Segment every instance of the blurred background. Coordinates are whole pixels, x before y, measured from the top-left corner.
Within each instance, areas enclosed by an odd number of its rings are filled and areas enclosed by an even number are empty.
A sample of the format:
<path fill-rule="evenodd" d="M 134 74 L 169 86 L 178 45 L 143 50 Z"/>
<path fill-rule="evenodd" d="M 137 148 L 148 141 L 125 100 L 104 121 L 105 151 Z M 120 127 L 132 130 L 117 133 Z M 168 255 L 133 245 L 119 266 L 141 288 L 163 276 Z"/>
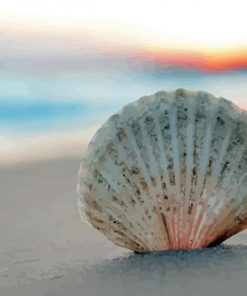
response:
<path fill-rule="evenodd" d="M 162 1 L 156 0 L 148 2 L 127 0 L 120 2 L 109 0 L 103 1 L 93 0 L 89 1 L 29 0 L 23 1 L 10 0 L 1 2 L 0 35 L 0 166 L 35 160 L 82 156 L 85 147 L 97 128 L 107 117 L 127 103 L 160 90 L 172 90 L 179 87 L 194 90 L 203 90 L 211 92 L 215 95 L 225 97 L 247 109 L 247 31 L 244 1 L 199 1 Z"/>

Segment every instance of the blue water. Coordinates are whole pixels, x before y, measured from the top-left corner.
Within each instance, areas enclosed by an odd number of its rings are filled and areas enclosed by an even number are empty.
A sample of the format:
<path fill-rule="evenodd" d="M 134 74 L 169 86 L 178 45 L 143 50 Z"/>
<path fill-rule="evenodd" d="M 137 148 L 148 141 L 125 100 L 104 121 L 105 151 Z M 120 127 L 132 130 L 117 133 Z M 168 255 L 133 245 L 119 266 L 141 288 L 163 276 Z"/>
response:
<path fill-rule="evenodd" d="M 65 131 L 86 128 L 100 123 L 127 103 L 135 100 L 144 95 L 152 94 L 159 90 L 171 90 L 182 87 L 192 90 L 203 90 L 208 91 L 218 96 L 223 96 L 239 104 L 247 103 L 247 70 L 218 73 L 207 73 L 194 70 L 169 68 L 165 69 L 116 69 L 106 69 L 87 71 L 80 70 L 74 73 L 62 73 L 55 75 L 50 73 L 36 74 L 8 73 L 0 72 L 0 134 L 10 134 L 26 133 L 33 134 L 41 132 L 58 131 Z"/>
<path fill-rule="evenodd" d="M 72 117 L 74 121 L 79 118 L 84 116 L 88 110 L 88 106 L 82 102 L 63 102 L 45 101 L 32 102 L 34 101 L 28 102 L 24 100 L 16 102 L 0 102 L 0 114 L 1 122 L 2 126 L 8 127 L 19 130 L 20 129 L 33 130 L 47 127 L 61 122 L 63 125 L 66 119 L 68 126 L 70 123 L 70 118 Z"/>

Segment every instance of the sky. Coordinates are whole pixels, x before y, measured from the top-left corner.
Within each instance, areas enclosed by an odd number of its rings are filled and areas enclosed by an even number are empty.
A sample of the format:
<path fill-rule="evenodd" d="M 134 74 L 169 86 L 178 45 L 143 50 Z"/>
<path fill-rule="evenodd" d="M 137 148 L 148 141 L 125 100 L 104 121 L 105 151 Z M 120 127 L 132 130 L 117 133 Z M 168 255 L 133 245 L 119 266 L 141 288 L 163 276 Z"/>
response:
<path fill-rule="evenodd" d="M 126 0 L 121 2 L 109 0 L 102 1 L 56 0 L 9 0 L 0 2 L 0 163 L 12 162 L 36 158 L 34 151 L 47 151 L 36 157 L 49 157 L 64 154 L 68 156 L 80 155 L 95 130 L 113 113 L 117 111 L 125 104 L 162 89 L 169 90 L 182 87 L 192 90 L 203 90 L 211 92 L 215 95 L 226 97 L 247 110 L 247 47 L 246 2 L 239 0 L 220 1 L 215 0 L 201 1 L 155 0 L 149 1 Z"/>

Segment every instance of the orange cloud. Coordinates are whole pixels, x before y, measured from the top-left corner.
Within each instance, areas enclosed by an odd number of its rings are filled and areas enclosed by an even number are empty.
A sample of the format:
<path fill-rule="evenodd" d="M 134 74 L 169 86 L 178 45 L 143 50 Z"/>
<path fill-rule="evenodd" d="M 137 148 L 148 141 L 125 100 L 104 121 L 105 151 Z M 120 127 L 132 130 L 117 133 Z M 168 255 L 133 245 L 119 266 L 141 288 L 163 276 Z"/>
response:
<path fill-rule="evenodd" d="M 247 68 L 247 47 L 240 49 L 225 49 L 214 51 L 202 52 L 194 50 L 179 50 L 175 49 L 173 50 L 161 49 L 155 50 L 157 49 L 147 50 L 143 49 L 139 51 L 136 51 L 133 55 L 135 59 L 143 61 L 153 61 L 157 67 L 173 66 L 189 68 L 193 68 L 206 71 L 226 71 Z"/>
<path fill-rule="evenodd" d="M 2 37 L 0 41 L 0 59 L 17 58 L 43 58 L 51 59 L 55 57 L 62 60 L 64 58 L 70 59 L 71 57 L 74 59 L 82 58 L 86 60 L 92 59 L 96 56 L 102 56 L 110 61 L 116 59 L 124 59 L 140 63 L 154 65 L 159 68 L 168 67 L 177 67 L 192 68 L 207 71 L 224 71 L 247 68 L 247 45 L 238 45 L 234 48 L 205 48 L 193 46 L 187 48 L 184 43 L 172 44 L 164 44 L 160 47 L 156 46 L 150 46 L 149 42 L 136 38 L 134 33 L 131 39 L 129 35 L 119 34 L 118 30 L 109 31 L 96 27 L 73 28 L 67 27 L 59 28 L 55 26 L 51 28 L 48 25 L 28 27 L 24 25 L 19 27 L 15 24 L 7 24 L 0 22 L 0 33 Z"/>

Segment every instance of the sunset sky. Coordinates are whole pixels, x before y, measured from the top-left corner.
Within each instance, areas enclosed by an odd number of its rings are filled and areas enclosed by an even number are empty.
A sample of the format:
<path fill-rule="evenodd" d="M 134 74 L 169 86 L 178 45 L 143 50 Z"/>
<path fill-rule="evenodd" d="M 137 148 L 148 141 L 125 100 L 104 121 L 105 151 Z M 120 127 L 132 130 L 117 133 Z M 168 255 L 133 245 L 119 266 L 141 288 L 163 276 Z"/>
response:
<path fill-rule="evenodd" d="M 218 96 L 224 96 L 247 110 L 247 40 L 246 1 L 237 0 L 223 1 L 210 0 L 206 1 L 163 1 L 135 1 L 131 0 L 119 1 L 107 0 L 103 1 L 95 0 L 88 1 L 76 0 L 64 1 L 60 0 L 9 0 L 0 2 L 0 160 L 17 155 L 16 151 L 26 151 L 28 147 L 40 147 L 52 137 L 54 145 L 49 148 L 54 154 L 56 143 L 61 147 L 65 143 L 71 143 L 70 149 L 76 143 L 80 143 L 80 137 L 87 140 L 92 136 L 92 132 L 111 114 L 119 110 L 125 103 L 135 100 L 143 95 L 150 94 L 162 89 L 170 90 L 180 87 L 196 90 L 206 90 Z"/>
<path fill-rule="evenodd" d="M 76 55 L 101 53 L 126 55 L 137 54 L 140 50 L 140 55 L 144 57 L 152 54 L 162 61 L 162 57 L 167 55 L 172 57 L 175 49 L 175 57 L 181 53 L 193 60 L 193 55 L 198 55 L 198 64 L 202 60 L 205 68 L 224 69 L 235 66 L 240 67 L 246 65 L 247 34 L 246 17 L 246 4 L 244 0 L 216 1 L 218 0 L 198 1 L 193 0 L 183 1 L 176 0 L 170 1 L 136 1 L 128 0 L 120 2 L 109 0 L 102 1 L 96 0 L 87 1 L 75 0 L 66 1 L 52 0 L 29 0 L 23 1 L 15 0 L 1 1 L 1 52 L 7 56 L 23 57 L 28 55 L 35 56 L 39 50 L 42 57 L 60 53 L 65 55 L 72 54 Z"/>

